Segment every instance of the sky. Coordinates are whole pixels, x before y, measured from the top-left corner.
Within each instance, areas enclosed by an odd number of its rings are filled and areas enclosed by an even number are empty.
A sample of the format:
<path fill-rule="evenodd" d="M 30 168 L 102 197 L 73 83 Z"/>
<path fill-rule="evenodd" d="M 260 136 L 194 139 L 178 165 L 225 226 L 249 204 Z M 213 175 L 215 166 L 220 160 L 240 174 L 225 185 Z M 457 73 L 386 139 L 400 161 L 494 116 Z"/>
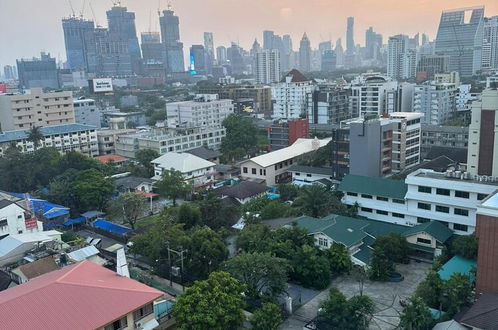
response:
<path fill-rule="evenodd" d="M 488 0 L 473 1 L 465 0 L 171 0 L 172 8 L 180 18 L 180 26 L 181 40 L 184 44 L 184 53 L 193 44 L 203 44 L 203 32 L 213 32 L 215 47 L 222 45 L 229 46 L 231 41 L 238 42 L 244 49 L 249 49 L 256 37 L 262 45 L 262 30 L 272 30 L 281 35 L 288 34 L 292 35 L 294 51 L 298 48 L 299 41 L 305 31 L 308 36 L 314 49 L 320 41 L 334 40 L 341 37 L 345 47 L 346 18 L 350 16 L 355 17 L 355 42 L 364 45 L 365 30 L 371 26 L 378 32 L 384 35 L 384 41 L 389 36 L 401 33 L 412 35 L 419 32 L 428 34 L 432 40 L 435 36 L 442 10 L 481 5 L 485 5 L 485 16 L 498 15 L 498 0 Z M 78 16 L 83 7 L 83 13 L 86 18 L 95 19 L 88 5 L 90 1 L 97 23 L 102 26 L 107 26 L 105 12 L 113 5 L 113 0 L 0 0 L 0 68 L 7 64 L 15 64 L 15 59 L 38 56 L 40 51 L 50 52 L 52 56 L 65 61 L 64 41 L 61 23 L 61 19 L 71 14 L 70 2 Z M 150 31 L 159 31 L 157 10 L 166 8 L 168 0 L 122 0 L 121 4 L 136 14 L 137 33 Z"/>

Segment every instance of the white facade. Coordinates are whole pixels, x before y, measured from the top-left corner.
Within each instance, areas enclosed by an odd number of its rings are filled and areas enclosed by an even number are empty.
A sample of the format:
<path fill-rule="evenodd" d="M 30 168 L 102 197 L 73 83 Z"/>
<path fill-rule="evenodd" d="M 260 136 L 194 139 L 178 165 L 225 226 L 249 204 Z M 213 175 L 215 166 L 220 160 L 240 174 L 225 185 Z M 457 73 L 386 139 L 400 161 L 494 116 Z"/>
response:
<path fill-rule="evenodd" d="M 15 203 L 12 202 L 0 208 L 0 237 L 3 237 L 7 235 L 14 235 L 26 233 L 30 233 L 37 232 L 42 230 L 42 225 L 35 220 L 32 227 L 27 229 L 26 222 L 26 217 L 30 216 L 28 212 L 21 207 Z M 6 200 L 0 200 L 0 206 L 4 202 L 7 204 Z"/>
<path fill-rule="evenodd" d="M 413 111 L 423 113 L 424 117 L 423 122 L 429 124 L 436 125 L 440 125 L 453 118 L 456 110 L 456 95 L 457 91 L 455 84 L 443 83 L 435 83 L 430 83 L 416 86 L 413 97 Z"/>
<path fill-rule="evenodd" d="M 482 55 L 482 68 L 485 70 L 498 70 L 498 16 L 494 16 L 492 17 L 484 19 L 484 35 Z"/>
<path fill-rule="evenodd" d="M 168 127 L 172 128 L 179 127 L 219 127 L 227 116 L 234 112 L 234 108 L 232 100 L 225 99 L 219 100 L 217 94 L 198 94 L 193 101 L 175 102 L 166 104 L 167 119 Z"/>
<path fill-rule="evenodd" d="M 388 112 L 390 104 L 387 101 L 389 92 L 396 92 L 398 87 L 398 83 L 378 73 L 367 73 L 359 76 L 351 82 L 350 110 L 353 115 L 381 115 Z"/>
<path fill-rule="evenodd" d="M 95 100 L 91 99 L 76 99 L 73 100 L 75 116 L 75 122 L 81 124 L 94 126 L 100 129 L 101 125 L 101 113 L 95 104 Z"/>
<path fill-rule="evenodd" d="M 284 82 L 279 83 L 272 88 L 272 98 L 274 101 L 272 118 L 276 119 L 287 118 L 287 119 L 294 118 L 299 118 L 301 115 L 306 114 L 307 108 L 307 93 L 311 93 L 313 90 L 313 86 L 311 81 L 292 82 L 292 76 L 286 76 Z"/>
<path fill-rule="evenodd" d="M 471 85 L 469 84 L 463 84 L 459 86 L 458 87 L 456 98 L 456 107 L 457 111 L 461 111 L 470 110 L 471 106 L 471 102 L 477 100 L 479 95 L 479 94 L 475 93 L 471 93 Z"/>
<path fill-rule="evenodd" d="M 267 49 L 256 53 L 256 81 L 261 84 L 269 84 L 277 82 L 280 80 L 280 54 L 278 50 L 274 49 Z"/>
<path fill-rule="evenodd" d="M 394 123 L 393 128 L 392 164 L 393 168 L 392 170 L 395 174 L 403 170 L 408 169 L 419 164 L 420 160 L 421 132 L 421 119 L 424 114 L 413 112 L 396 112 L 389 114 L 390 121 Z"/>

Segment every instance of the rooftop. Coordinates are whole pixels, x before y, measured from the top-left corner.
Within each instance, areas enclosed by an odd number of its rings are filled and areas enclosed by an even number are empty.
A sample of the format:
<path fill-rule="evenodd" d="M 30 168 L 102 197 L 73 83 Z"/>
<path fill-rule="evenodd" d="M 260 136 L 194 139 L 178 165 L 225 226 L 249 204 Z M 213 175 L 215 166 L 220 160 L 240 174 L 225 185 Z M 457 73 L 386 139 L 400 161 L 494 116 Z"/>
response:
<path fill-rule="evenodd" d="M 300 71 L 296 69 L 293 69 L 285 75 L 281 81 L 282 82 L 286 82 L 286 77 L 292 77 L 291 83 L 292 82 L 306 82 L 311 80 L 306 77 Z"/>
<path fill-rule="evenodd" d="M 44 258 L 43 258 L 18 267 L 18 271 L 20 272 L 29 280 L 33 279 L 37 277 L 45 274 L 60 269 L 55 260 L 53 256 L 49 256 Z"/>
<path fill-rule="evenodd" d="M 333 169 L 329 167 L 317 167 L 309 166 L 293 165 L 287 170 L 289 171 L 296 172 L 309 173 L 321 175 L 333 176 Z"/>
<path fill-rule="evenodd" d="M 73 133 L 90 130 L 96 130 L 97 128 L 93 126 L 80 124 L 69 124 L 65 125 L 52 126 L 44 127 L 40 127 L 40 131 L 45 137 L 60 134 L 64 134 Z M 6 131 L 0 134 L 0 143 L 20 140 L 27 139 L 29 134 L 29 130 L 17 130 L 13 131 Z"/>
<path fill-rule="evenodd" d="M 482 329 L 495 329 L 498 322 L 498 293 L 483 293 L 470 309 L 462 316 L 459 320 L 461 324 L 469 326 L 473 328 Z"/>
<path fill-rule="evenodd" d="M 197 148 L 186 151 L 188 153 L 196 156 L 201 158 L 205 160 L 208 160 L 220 157 L 222 153 L 216 150 L 212 150 L 202 146 Z"/>
<path fill-rule="evenodd" d="M 451 181 L 455 182 L 456 181 L 478 184 L 482 184 L 496 186 L 498 187 L 498 180 L 492 179 L 494 180 L 490 180 L 488 176 L 468 175 L 467 179 L 461 179 L 465 172 L 454 171 L 450 174 L 438 172 L 435 172 L 431 170 L 420 169 L 410 174 L 409 174 L 407 178 L 411 176 L 416 177 L 429 178 L 438 180 Z"/>
<path fill-rule="evenodd" d="M 126 277 L 119 276 L 112 271 L 88 261 L 81 262 L 41 276 L 21 285 L 9 289 L 0 293 L 0 317 L 2 321 L 2 327 L 9 329 L 50 329 L 54 330 L 79 329 L 97 329 L 164 295 L 164 293 Z"/>
<path fill-rule="evenodd" d="M 102 163 L 106 164 L 112 162 L 122 162 L 127 160 L 127 158 L 119 155 L 109 154 L 111 155 L 105 155 L 94 157 L 94 159 Z"/>
<path fill-rule="evenodd" d="M 407 185 L 401 180 L 396 180 L 381 178 L 353 175 L 350 174 L 345 176 L 337 189 L 344 192 L 351 192 L 397 199 L 404 199 L 407 191 Z"/>
<path fill-rule="evenodd" d="M 151 163 L 156 164 L 161 167 L 165 169 L 172 169 L 177 170 L 185 174 L 191 172 L 201 169 L 210 167 L 214 167 L 216 164 L 193 155 L 188 153 L 183 153 L 169 152 L 151 161 Z"/>
<path fill-rule="evenodd" d="M 446 156 L 447 157 L 455 162 L 462 163 L 467 163 L 467 156 L 468 152 L 467 148 L 443 147 L 445 146 L 431 146 L 427 154 L 425 155 L 424 159 L 432 160 L 442 156 Z"/>
<path fill-rule="evenodd" d="M 466 259 L 456 255 L 442 266 L 442 268 L 438 272 L 439 276 L 444 280 L 449 280 L 453 274 L 459 273 L 468 276 L 472 280 L 474 280 L 474 276 L 472 273 L 472 269 L 478 265 L 475 261 Z"/>

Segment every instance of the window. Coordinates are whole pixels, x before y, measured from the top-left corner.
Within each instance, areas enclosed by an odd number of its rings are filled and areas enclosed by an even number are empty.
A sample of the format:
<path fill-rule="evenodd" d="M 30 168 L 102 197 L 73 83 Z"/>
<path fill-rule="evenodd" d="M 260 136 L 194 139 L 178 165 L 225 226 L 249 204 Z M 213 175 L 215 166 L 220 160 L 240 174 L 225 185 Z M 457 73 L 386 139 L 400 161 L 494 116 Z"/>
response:
<path fill-rule="evenodd" d="M 459 190 L 455 191 L 455 197 L 461 198 L 465 198 L 468 199 L 469 197 L 469 192 L 461 191 L 457 191 Z"/>
<path fill-rule="evenodd" d="M 400 218 L 405 218 L 405 216 L 403 214 L 395 213 L 393 211 L 392 215 L 393 217 Z"/>
<path fill-rule="evenodd" d="M 361 197 L 364 198 L 368 199 L 372 199 L 374 198 L 370 195 L 366 194 L 361 194 Z"/>
<path fill-rule="evenodd" d="M 361 211 L 372 213 L 374 211 L 370 208 L 367 208 L 363 207 L 362 206 Z"/>
<path fill-rule="evenodd" d="M 379 214 L 384 215 L 388 215 L 388 212 L 387 211 L 377 210 L 376 209 L 376 213 Z"/>
<path fill-rule="evenodd" d="M 405 201 L 403 200 L 397 199 L 393 199 L 392 202 L 395 203 L 401 204 L 405 204 Z"/>
<path fill-rule="evenodd" d="M 353 192 L 347 192 L 346 194 L 349 196 L 358 196 L 358 194 Z"/>
<path fill-rule="evenodd" d="M 423 186 L 418 186 L 418 192 L 425 193 L 432 193 L 432 189 L 431 187 Z"/>
<path fill-rule="evenodd" d="M 296 176 L 300 176 L 300 172 L 296 172 L 295 174 Z"/>
<path fill-rule="evenodd" d="M 467 232 L 468 231 L 468 227 L 467 225 L 457 224 L 456 223 L 453 225 L 453 229 L 455 230 Z"/>
<path fill-rule="evenodd" d="M 437 188 L 436 190 L 436 194 L 440 195 L 449 196 L 450 196 L 450 190 L 448 189 Z"/>
<path fill-rule="evenodd" d="M 111 324 L 107 325 L 104 329 L 105 330 L 117 330 L 122 329 L 128 326 L 127 320 L 127 316 L 124 317 L 116 321 Z"/>
<path fill-rule="evenodd" d="M 429 210 L 431 210 L 431 204 L 425 203 L 420 203 L 419 201 L 418 205 L 418 209 Z"/>
<path fill-rule="evenodd" d="M 388 198 L 377 196 L 376 199 L 380 201 L 384 201 L 387 202 L 388 200 Z"/>
<path fill-rule="evenodd" d="M 442 206 L 438 205 L 436 205 L 436 212 L 447 213 L 449 213 L 449 207 Z"/>
<path fill-rule="evenodd" d="M 477 194 L 477 199 L 480 200 L 484 200 L 487 196 L 487 194 Z"/>
<path fill-rule="evenodd" d="M 243 167 L 243 173 L 248 173 L 248 168 L 247 167 Z"/>
<path fill-rule="evenodd" d="M 252 168 L 251 171 L 252 174 L 256 174 L 256 168 Z"/>
<path fill-rule="evenodd" d="M 310 173 L 306 174 L 307 177 L 311 177 L 312 175 L 313 174 L 308 174 Z"/>
<path fill-rule="evenodd" d="M 465 209 L 455 208 L 454 210 L 454 214 L 457 215 L 463 216 L 467 216 L 469 215 L 469 211 Z"/>
<path fill-rule="evenodd" d="M 319 238 L 318 240 L 319 246 L 326 247 L 328 247 L 328 239 L 324 238 Z"/>
<path fill-rule="evenodd" d="M 426 223 L 431 221 L 430 219 L 421 217 L 417 217 L 417 223 Z"/>
<path fill-rule="evenodd" d="M 8 224 L 7 219 L 3 219 L 1 220 L 0 221 L 0 227 L 4 227 L 8 226 Z"/>
<path fill-rule="evenodd" d="M 150 303 L 137 310 L 133 312 L 133 317 L 135 321 L 137 321 L 148 315 L 152 314 L 153 310 L 153 305 L 154 304 Z"/>
<path fill-rule="evenodd" d="M 432 244 L 432 241 L 430 239 L 426 239 L 418 237 L 417 238 L 417 243 L 428 244 L 428 245 Z"/>

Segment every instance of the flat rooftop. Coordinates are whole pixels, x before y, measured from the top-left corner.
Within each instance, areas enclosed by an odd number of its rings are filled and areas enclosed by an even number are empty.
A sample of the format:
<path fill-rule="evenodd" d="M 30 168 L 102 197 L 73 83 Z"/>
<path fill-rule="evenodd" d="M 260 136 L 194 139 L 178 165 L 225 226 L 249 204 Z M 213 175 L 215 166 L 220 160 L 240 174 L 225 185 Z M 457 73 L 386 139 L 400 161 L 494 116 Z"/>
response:
<path fill-rule="evenodd" d="M 446 173 L 436 172 L 425 170 L 421 169 L 408 176 L 422 177 L 455 182 L 455 181 L 489 185 L 498 187 L 498 178 L 494 179 L 494 181 L 491 181 L 488 179 L 486 179 L 486 182 L 484 178 L 490 178 L 485 176 L 480 176 L 468 174 L 468 179 L 462 179 L 461 176 L 464 172 L 460 173 L 460 177 L 452 177 L 446 176 Z"/>

